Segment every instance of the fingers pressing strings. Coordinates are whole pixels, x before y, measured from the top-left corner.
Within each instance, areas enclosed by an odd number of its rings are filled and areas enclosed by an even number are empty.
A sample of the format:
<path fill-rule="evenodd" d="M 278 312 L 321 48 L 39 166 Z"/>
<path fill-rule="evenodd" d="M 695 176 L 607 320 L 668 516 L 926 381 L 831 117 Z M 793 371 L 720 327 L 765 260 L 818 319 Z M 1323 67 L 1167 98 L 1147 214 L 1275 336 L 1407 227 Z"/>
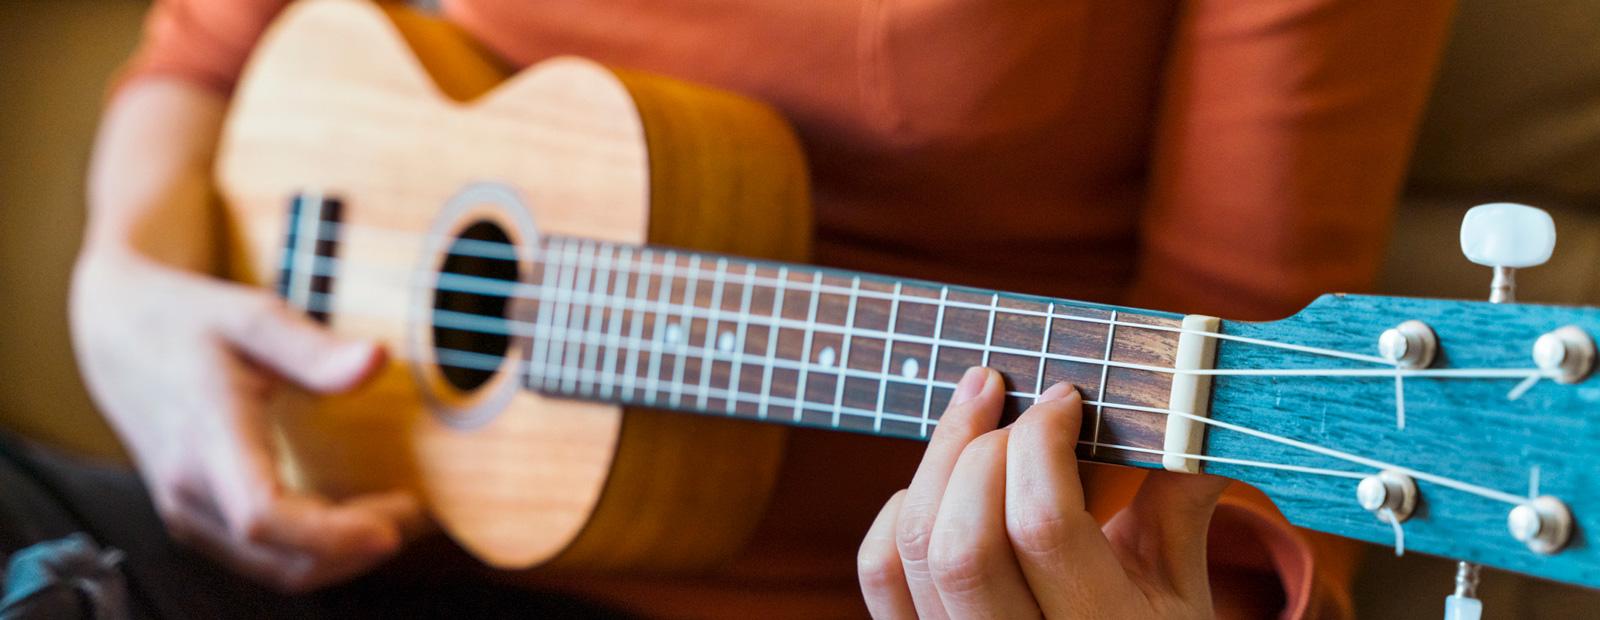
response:
<path fill-rule="evenodd" d="M 999 373 L 985 368 L 968 369 L 956 387 L 950 404 L 932 438 L 905 496 L 896 525 L 896 546 L 903 563 L 906 581 L 918 616 L 925 618 L 950 617 L 941 600 L 929 566 L 929 546 L 935 521 L 950 475 L 966 446 L 980 435 L 995 428 L 999 420 L 1004 389 Z"/>
<path fill-rule="evenodd" d="M 1004 500 L 1006 533 L 1023 574 L 1041 608 L 1069 618 L 1101 614 L 1114 618 L 1124 614 L 1082 608 L 1096 600 L 1125 601 L 1140 593 L 1130 590 L 1123 580 L 1103 581 L 1095 576 L 1121 575 L 1125 572 L 1096 520 L 1087 512 L 1074 448 L 1082 422 L 1082 399 L 1075 388 L 1062 383 L 1050 388 L 1011 426 L 1007 444 Z M 1108 582 L 1122 591 L 1104 593 Z"/>

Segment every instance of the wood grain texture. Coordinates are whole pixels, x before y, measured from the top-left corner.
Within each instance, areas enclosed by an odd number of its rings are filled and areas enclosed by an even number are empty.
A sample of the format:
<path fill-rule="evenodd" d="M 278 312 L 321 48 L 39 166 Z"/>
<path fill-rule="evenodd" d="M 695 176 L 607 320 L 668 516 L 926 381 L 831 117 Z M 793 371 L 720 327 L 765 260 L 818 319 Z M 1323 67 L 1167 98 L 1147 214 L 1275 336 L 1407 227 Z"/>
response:
<path fill-rule="evenodd" d="M 1512 505 L 1419 480 L 1422 502 L 1415 517 L 1404 524 L 1407 550 L 1466 560 L 1586 586 L 1600 586 L 1600 550 L 1592 536 L 1600 529 L 1600 423 L 1600 381 L 1592 377 L 1574 386 L 1542 381 L 1515 402 L 1506 397 L 1518 380 L 1412 378 L 1405 380 L 1406 429 L 1396 429 L 1393 378 L 1340 378 L 1221 376 L 1213 384 L 1212 418 L 1314 443 L 1526 497 L 1532 467 L 1540 470 L 1540 492 L 1562 498 L 1572 510 L 1578 526 L 1569 548 L 1552 556 L 1535 555 L 1509 536 L 1505 520 Z M 1531 347 L 1538 335 L 1570 323 L 1600 335 L 1600 309 L 1354 296 L 1326 296 L 1291 318 L 1271 323 L 1225 322 L 1224 333 L 1375 355 L 1378 333 L 1409 319 L 1425 321 L 1438 333 L 1441 350 L 1435 368 L 1532 368 Z M 1356 505 L 1353 480 L 1208 462 L 1205 471 L 1249 482 L 1266 492 L 1292 522 L 1310 528 L 1387 545 L 1394 543 L 1391 529 Z M 1209 455 L 1367 472 L 1372 469 L 1213 427 L 1205 445 Z M 1218 368 L 1372 367 L 1364 364 L 1283 352 L 1224 340 L 1218 352 Z"/>
<path fill-rule="evenodd" d="M 426 321 L 417 323 L 408 269 L 434 270 L 440 261 L 415 234 L 456 230 L 468 222 L 438 222 L 440 209 L 463 189 L 490 178 L 516 192 L 537 224 L 537 231 L 638 244 L 659 233 L 663 242 L 791 259 L 805 258 L 804 171 L 792 141 L 771 112 L 745 100 L 611 70 L 580 60 L 556 60 L 510 78 L 450 26 L 392 8 L 345 0 L 295 3 L 264 38 L 237 94 L 217 166 L 236 278 L 267 286 L 279 261 L 289 197 L 310 188 L 342 196 L 349 233 L 340 236 L 341 270 L 376 266 L 387 277 L 339 277 L 329 317 L 336 332 L 388 342 L 395 359 L 371 386 L 352 396 L 327 400 L 310 409 L 287 407 L 279 418 L 287 465 L 297 482 L 337 496 L 375 489 L 412 487 L 456 540 L 493 566 L 514 567 L 554 561 L 567 567 L 700 567 L 738 547 L 761 511 L 781 454 L 782 430 L 664 418 L 607 405 L 550 399 L 519 389 L 517 373 L 508 367 L 478 394 L 456 394 L 426 360 Z M 505 409 L 471 428 L 451 423 L 425 406 L 428 397 L 443 408 Z M 521 244 L 534 234 L 502 211 L 468 204 L 471 215 L 497 221 Z M 677 229 L 658 223 L 681 207 L 700 225 Z M 737 190 L 698 194 L 714 184 L 701 173 L 736 179 Z M 780 216 L 772 226 L 749 218 L 751 206 Z M 703 455 L 695 469 L 679 466 L 691 455 Z M 741 139 L 740 131 L 783 133 Z M 656 152 L 675 163 L 652 167 Z M 715 141 L 693 136 L 703 130 L 717 134 Z M 638 527 L 635 519 L 649 519 L 655 529 Z"/>

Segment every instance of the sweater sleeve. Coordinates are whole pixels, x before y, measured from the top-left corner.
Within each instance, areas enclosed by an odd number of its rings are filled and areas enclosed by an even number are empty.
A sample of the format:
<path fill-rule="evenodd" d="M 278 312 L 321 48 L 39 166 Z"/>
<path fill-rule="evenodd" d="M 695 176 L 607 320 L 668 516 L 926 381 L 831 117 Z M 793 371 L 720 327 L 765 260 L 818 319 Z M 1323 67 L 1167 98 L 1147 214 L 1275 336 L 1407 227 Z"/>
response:
<path fill-rule="evenodd" d="M 1194 0 L 1181 5 L 1165 70 L 1154 138 L 1149 200 L 1140 228 L 1145 250 L 1134 290 L 1134 303 L 1259 319 L 1285 316 L 1322 292 L 1357 292 L 1370 288 L 1375 281 L 1420 118 L 1448 29 L 1453 1 L 1317 0 Z"/>
<path fill-rule="evenodd" d="M 116 88 L 144 77 L 159 75 L 186 80 L 224 95 L 230 94 L 254 45 L 270 22 L 290 0 L 155 0 L 146 18 L 143 36 L 136 52 L 116 81 Z"/>

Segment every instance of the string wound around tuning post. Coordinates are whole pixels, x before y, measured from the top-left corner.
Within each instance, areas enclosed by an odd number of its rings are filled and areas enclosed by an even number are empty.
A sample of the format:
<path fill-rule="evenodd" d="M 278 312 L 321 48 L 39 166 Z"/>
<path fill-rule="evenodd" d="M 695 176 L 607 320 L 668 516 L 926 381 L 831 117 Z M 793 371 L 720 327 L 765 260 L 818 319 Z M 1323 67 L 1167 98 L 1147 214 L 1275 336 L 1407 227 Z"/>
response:
<path fill-rule="evenodd" d="M 1362 479 L 1357 485 L 1356 494 L 1359 505 L 1376 516 L 1380 522 L 1389 524 L 1393 528 L 1395 553 L 1398 557 L 1404 554 L 1404 531 L 1400 525 L 1414 514 L 1420 497 L 1417 485 L 1411 476 L 1393 469 L 1387 469 Z"/>
<path fill-rule="evenodd" d="M 1408 320 L 1381 333 L 1378 340 L 1379 355 L 1393 365 L 1396 369 L 1395 378 L 1396 428 L 1403 431 L 1406 425 L 1403 374 L 1399 371 L 1406 369 L 1426 368 L 1432 364 L 1438 349 L 1438 339 L 1434 331 L 1425 323 L 1415 320 Z"/>

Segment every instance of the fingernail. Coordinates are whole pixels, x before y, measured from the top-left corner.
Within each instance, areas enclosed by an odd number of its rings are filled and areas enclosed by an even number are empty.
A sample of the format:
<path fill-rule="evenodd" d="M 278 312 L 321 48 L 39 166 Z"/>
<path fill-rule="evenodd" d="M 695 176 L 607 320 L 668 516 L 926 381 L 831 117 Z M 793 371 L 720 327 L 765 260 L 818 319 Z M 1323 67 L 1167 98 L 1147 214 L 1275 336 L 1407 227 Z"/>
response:
<path fill-rule="evenodd" d="M 967 369 L 957 385 L 951 401 L 951 405 L 961 405 L 971 400 L 980 394 L 987 380 L 987 370 L 982 367 L 972 367 Z"/>
<path fill-rule="evenodd" d="M 1076 393 L 1076 389 L 1072 384 L 1065 382 L 1058 382 L 1040 394 L 1035 403 L 1043 403 L 1062 399 Z"/>

